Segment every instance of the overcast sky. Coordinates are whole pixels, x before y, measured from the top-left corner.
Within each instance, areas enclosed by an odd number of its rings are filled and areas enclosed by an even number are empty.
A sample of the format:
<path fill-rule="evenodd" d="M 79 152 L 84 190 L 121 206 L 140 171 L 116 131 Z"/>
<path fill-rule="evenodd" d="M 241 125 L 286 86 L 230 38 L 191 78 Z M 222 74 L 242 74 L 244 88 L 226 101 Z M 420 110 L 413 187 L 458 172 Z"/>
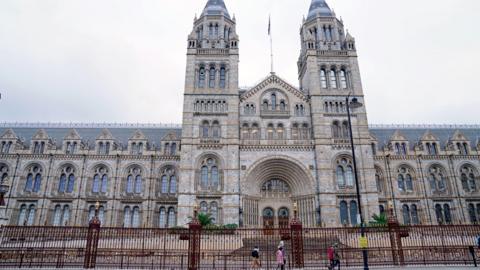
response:
<path fill-rule="evenodd" d="M 200 14 L 208 0 L 0 0 L 0 90 L 2 97 L 0 104 L 0 121 L 57 122 L 100 122 L 181 123 L 187 38 L 191 30 L 195 14 Z M 478 82 L 480 57 L 480 0 L 326 0 L 356 39 L 370 123 L 478 124 L 480 113 L 480 87 Z M 268 14 L 272 13 L 276 73 L 293 84 L 298 85 L 296 61 L 299 53 L 299 28 L 303 17 L 307 12 L 311 0 L 225 0 L 231 15 L 235 14 L 237 21 L 237 31 L 240 36 L 240 86 L 252 86 L 269 73 L 269 44 L 267 34 Z"/>

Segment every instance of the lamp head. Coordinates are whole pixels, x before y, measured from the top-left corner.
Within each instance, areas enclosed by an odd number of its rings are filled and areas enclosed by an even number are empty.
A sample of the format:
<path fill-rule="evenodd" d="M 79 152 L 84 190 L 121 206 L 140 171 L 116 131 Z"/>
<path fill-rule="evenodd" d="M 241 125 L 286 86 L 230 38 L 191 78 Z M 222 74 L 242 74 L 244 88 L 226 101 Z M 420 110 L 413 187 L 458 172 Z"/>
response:
<path fill-rule="evenodd" d="M 362 107 L 363 106 L 362 102 L 361 104 L 355 96 L 354 99 L 353 97 L 350 103 L 350 108 L 354 109 Z"/>

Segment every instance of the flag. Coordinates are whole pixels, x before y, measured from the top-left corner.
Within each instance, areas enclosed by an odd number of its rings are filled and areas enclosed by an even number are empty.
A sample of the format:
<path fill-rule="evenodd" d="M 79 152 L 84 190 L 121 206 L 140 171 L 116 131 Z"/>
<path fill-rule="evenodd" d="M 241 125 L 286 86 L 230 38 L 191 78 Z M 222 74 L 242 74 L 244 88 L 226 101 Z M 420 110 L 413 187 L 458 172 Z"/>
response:
<path fill-rule="evenodd" d="M 268 35 L 271 35 L 271 19 L 269 15 L 268 31 Z"/>

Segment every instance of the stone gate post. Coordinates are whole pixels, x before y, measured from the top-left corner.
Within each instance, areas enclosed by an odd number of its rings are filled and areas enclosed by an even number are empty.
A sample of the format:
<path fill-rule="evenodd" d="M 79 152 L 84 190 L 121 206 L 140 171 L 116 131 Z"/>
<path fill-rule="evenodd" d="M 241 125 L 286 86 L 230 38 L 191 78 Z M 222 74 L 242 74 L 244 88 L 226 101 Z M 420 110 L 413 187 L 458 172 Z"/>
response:
<path fill-rule="evenodd" d="M 304 266 L 303 240 L 303 227 L 301 222 L 298 218 L 297 203 L 294 203 L 294 216 L 290 224 L 291 235 L 292 255 L 292 259 L 293 267 L 298 268 L 303 268 Z"/>

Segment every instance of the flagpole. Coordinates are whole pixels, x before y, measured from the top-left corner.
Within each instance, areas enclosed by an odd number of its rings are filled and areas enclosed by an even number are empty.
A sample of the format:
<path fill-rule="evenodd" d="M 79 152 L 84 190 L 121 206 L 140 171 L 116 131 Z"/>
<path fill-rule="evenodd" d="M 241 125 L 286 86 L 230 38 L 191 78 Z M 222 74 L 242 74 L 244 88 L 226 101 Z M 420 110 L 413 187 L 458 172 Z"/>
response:
<path fill-rule="evenodd" d="M 271 17 L 269 14 L 269 20 L 268 33 L 270 38 L 270 42 L 271 58 L 271 72 L 273 75 L 274 71 L 274 66 L 273 49 L 273 41 L 271 29 Z"/>

